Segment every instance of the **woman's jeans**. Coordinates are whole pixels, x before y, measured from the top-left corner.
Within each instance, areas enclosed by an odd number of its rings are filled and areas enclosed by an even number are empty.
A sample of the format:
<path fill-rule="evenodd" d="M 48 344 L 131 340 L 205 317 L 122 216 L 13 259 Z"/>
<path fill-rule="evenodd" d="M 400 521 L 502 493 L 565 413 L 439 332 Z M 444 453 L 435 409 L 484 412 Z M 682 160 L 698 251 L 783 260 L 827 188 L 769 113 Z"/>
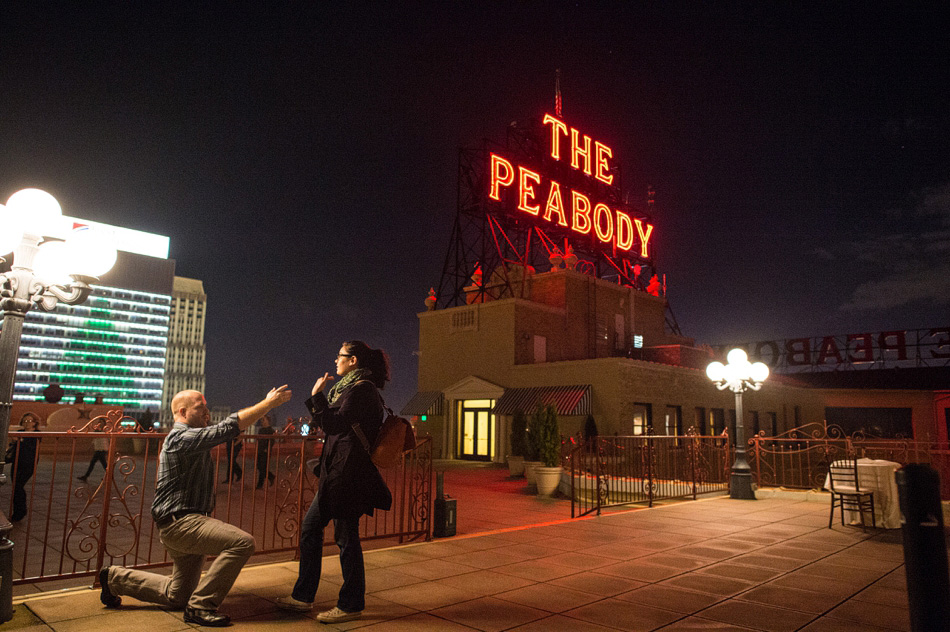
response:
<path fill-rule="evenodd" d="M 360 515 L 354 515 L 349 517 L 334 519 L 335 533 L 335 541 L 339 548 L 343 582 L 339 595 L 337 607 L 346 612 L 361 612 L 365 606 L 365 573 L 361 545 L 358 532 Z M 310 507 L 303 521 L 300 540 L 300 560 L 298 578 L 292 593 L 293 598 L 308 603 L 313 603 L 318 589 L 322 567 L 323 541 L 324 528 L 328 525 L 330 519 L 321 517 L 316 497 Z"/>

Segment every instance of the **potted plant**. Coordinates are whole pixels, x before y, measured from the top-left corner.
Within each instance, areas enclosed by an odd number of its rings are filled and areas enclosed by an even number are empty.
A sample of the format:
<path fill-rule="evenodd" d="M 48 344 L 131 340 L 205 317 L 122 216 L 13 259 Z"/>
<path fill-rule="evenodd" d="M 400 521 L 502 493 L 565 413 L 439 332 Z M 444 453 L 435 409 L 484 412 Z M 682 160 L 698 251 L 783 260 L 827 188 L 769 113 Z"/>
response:
<path fill-rule="evenodd" d="M 532 436 L 538 450 L 538 455 L 541 465 L 535 468 L 539 496 L 550 496 L 556 491 L 560 482 L 562 469 L 560 462 L 561 441 L 558 424 L 556 408 L 552 404 L 545 406 L 539 406 L 532 419 Z"/>
<path fill-rule="evenodd" d="M 514 413 L 510 429 L 510 435 L 509 439 L 510 453 L 508 459 L 509 475 L 512 477 L 519 477 L 524 475 L 525 469 L 524 461 L 528 450 L 527 441 L 527 420 L 524 412 L 517 409 Z"/>

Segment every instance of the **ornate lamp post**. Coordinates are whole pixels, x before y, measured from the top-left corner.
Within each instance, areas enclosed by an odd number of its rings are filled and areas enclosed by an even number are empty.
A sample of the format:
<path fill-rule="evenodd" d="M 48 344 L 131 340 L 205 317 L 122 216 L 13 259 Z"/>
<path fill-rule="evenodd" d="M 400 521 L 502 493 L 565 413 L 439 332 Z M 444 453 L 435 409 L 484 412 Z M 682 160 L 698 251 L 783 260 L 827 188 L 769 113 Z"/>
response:
<path fill-rule="evenodd" d="M 84 301 L 91 292 L 90 283 L 111 268 L 116 259 L 116 249 L 109 239 L 87 226 L 68 232 L 63 225 L 60 205 L 52 195 L 38 189 L 25 189 L 13 194 L 5 207 L 0 204 L 0 264 L 8 261 L 3 257 L 13 251 L 10 271 L 0 273 L 0 311 L 2 315 L 2 329 L 0 333 L 0 448 L 6 449 L 17 362 L 24 318 L 31 308 L 52 311 L 58 302 L 74 304 Z M 0 511 L 0 624 L 12 618 L 12 565 L 13 543 L 7 537 L 13 526 Z M 0 483 L 7 481 L 3 471 L 4 464 L 0 461 Z M 48 236 L 68 234 L 65 240 Z"/>
<path fill-rule="evenodd" d="M 52 195 L 38 189 L 25 189 L 13 194 L 5 207 L 0 204 L 0 263 L 13 251 L 10 271 L 0 273 L 0 310 L 2 314 L 2 330 L 0 334 L 0 447 L 6 449 L 16 368 L 23 323 L 26 313 L 33 308 L 51 312 L 59 302 L 74 304 L 83 302 L 91 292 L 90 283 L 109 270 L 116 260 L 116 249 L 110 238 L 89 226 L 66 232 L 60 206 Z M 0 484 L 6 480 L 0 461 Z M 65 240 L 50 236 L 68 234 Z"/>
<path fill-rule="evenodd" d="M 732 469 L 730 485 L 730 497 L 736 499 L 755 499 L 752 483 L 751 468 L 747 462 L 742 403 L 742 393 L 748 390 L 758 391 L 770 373 L 768 367 L 763 362 L 750 363 L 745 351 L 737 348 L 731 350 L 727 356 L 727 365 L 717 362 L 710 363 L 706 370 L 707 375 L 716 385 L 719 390 L 729 389 L 735 393 L 736 409 L 736 457 Z"/>

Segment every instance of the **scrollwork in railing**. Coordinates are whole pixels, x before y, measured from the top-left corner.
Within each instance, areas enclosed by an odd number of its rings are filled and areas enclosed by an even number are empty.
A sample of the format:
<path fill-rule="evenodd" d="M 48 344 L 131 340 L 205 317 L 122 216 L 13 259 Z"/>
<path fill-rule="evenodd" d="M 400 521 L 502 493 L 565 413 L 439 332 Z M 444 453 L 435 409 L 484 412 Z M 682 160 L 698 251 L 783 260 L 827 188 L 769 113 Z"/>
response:
<path fill-rule="evenodd" d="M 300 527 L 299 518 L 301 514 L 300 499 L 300 470 L 302 466 L 300 449 L 295 445 L 295 449 L 276 459 L 276 494 L 274 518 L 274 528 L 276 536 L 285 539 L 293 539 L 299 535 Z M 303 479 L 304 490 L 312 491 L 310 495 L 303 494 L 303 498 L 313 498 L 313 477 L 310 473 L 304 472 Z M 279 452 L 282 443 L 277 443 L 274 447 Z"/>
<path fill-rule="evenodd" d="M 131 508 L 130 500 L 140 495 L 140 486 L 132 480 L 137 470 L 137 461 L 129 456 L 123 455 L 114 461 L 112 473 L 111 497 L 109 503 L 108 524 L 110 528 L 110 536 L 104 544 L 106 553 L 114 558 L 126 555 L 135 548 L 140 530 L 135 526 L 141 522 L 141 515 Z M 128 538 L 115 528 L 127 531 Z M 120 547 L 122 542 L 128 543 L 125 547 Z"/>
<path fill-rule="evenodd" d="M 66 431 L 70 433 L 99 433 L 148 434 L 156 434 L 154 428 L 143 429 L 135 418 L 124 415 L 122 410 L 114 409 L 90 419 L 80 427 L 72 426 Z M 87 409 L 80 409 L 80 419 L 82 419 L 82 413 L 87 412 Z"/>
<path fill-rule="evenodd" d="M 703 449 L 702 441 L 698 432 L 695 427 L 691 426 L 687 431 L 686 450 L 687 466 L 692 474 L 693 482 L 698 485 L 704 484 L 710 480 L 710 471 L 709 462 Z"/>
<path fill-rule="evenodd" d="M 112 479 L 104 478 L 90 495 L 88 485 L 78 486 L 73 492 L 76 497 L 84 500 L 84 504 L 78 513 L 79 518 L 66 520 L 65 553 L 73 562 L 86 563 L 98 554 L 100 548 L 109 556 L 115 558 L 125 556 L 135 549 L 140 535 L 141 514 L 135 511 L 131 506 L 130 500 L 140 495 L 140 486 L 131 480 L 137 469 L 137 463 L 134 458 L 122 455 L 115 459 L 112 469 Z M 110 536 L 105 542 L 99 542 L 103 518 L 108 524 Z M 122 537 L 123 531 L 132 537 Z"/>
<path fill-rule="evenodd" d="M 101 517 L 99 513 L 94 514 L 83 512 L 77 520 L 67 520 L 67 531 L 65 539 L 66 546 L 63 554 L 76 565 L 81 566 L 88 563 L 97 556 L 99 549 L 99 534 L 101 530 Z"/>
<path fill-rule="evenodd" d="M 652 495 L 656 494 L 658 487 L 655 474 L 658 470 L 657 452 L 652 443 L 652 438 L 655 436 L 652 431 L 643 439 L 640 450 L 641 464 L 640 470 L 641 476 L 641 489 L 645 494 Z"/>
<path fill-rule="evenodd" d="M 819 489 L 823 487 L 829 464 L 841 458 L 874 458 L 906 463 L 931 459 L 932 447 L 928 444 L 903 438 L 886 439 L 869 437 L 867 433 L 859 432 L 848 434 L 839 426 L 813 423 L 770 437 L 758 433 L 754 438 L 755 448 L 752 452 L 753 469 L 757 474 L 759 484 L 790 487 Z"/>
<path fill-rule="evenodd" d="M 405 456 L 405 466 L 411 469 L 407 477 L 409 488 L 408 492 L 409 500 L 408 510 L 409 518 L 415 525 L 425 525 L 429 519 L 431 499 L 431 467 L 432 463 L 431 438 L 424 440 L 410 453 Z"/>
<path fill-rule="evenodd" d="M 598 439 L 596 443 L 597 448 L 593 458 L 597 461 L 594 469 L 596 476 L 596 485 L 598 502 L 600 506 L 608 504 L 610 492 L 608 481 L 608 455 L 615 456 L 619 451 L 615 440 Z"/>

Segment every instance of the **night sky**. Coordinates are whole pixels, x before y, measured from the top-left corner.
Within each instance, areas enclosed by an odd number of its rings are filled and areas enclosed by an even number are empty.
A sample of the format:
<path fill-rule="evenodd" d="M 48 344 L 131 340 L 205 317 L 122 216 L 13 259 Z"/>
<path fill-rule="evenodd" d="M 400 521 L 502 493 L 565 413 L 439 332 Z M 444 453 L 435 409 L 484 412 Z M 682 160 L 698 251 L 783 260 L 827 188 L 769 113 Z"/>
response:
<path fill-rule="evenodd" d="M 417 317 L 430 286 L 438 286 L 456 207 L 458 147 L 477 146 L 483 137 L 502 141 L 507 123 L 553 112 L 555 70 L 562 69 L 563 120 L 613 148 L 631 204 L 643 208 L 648 184 L 656 188 L 654 247 L 660 272 L 667 274 L 668 298 L 683 333 L 707 344 L 950 325 L 950 32 L 939 11 L 910 4 L 834 3 L 805 10 L 775 3 L 492 2 L 370 3 L 275 2 L 206 4 L 13 1 L 0 8 L 0 200 L 29 185 L 53 192 L 67 215 L 168 235 L 178 275 L 202 279 L 210 302 L 206 333 L 209 404 L 239 407 L 256 402 L 270 386 L 288 382 L 299 395 L 278 413 L 299 415 L 314 379 L 331 368 L 341 341 L 358 337 L 390 351 L 395 378 L 384 394 L 397 409 L 416 391 Z"/>

